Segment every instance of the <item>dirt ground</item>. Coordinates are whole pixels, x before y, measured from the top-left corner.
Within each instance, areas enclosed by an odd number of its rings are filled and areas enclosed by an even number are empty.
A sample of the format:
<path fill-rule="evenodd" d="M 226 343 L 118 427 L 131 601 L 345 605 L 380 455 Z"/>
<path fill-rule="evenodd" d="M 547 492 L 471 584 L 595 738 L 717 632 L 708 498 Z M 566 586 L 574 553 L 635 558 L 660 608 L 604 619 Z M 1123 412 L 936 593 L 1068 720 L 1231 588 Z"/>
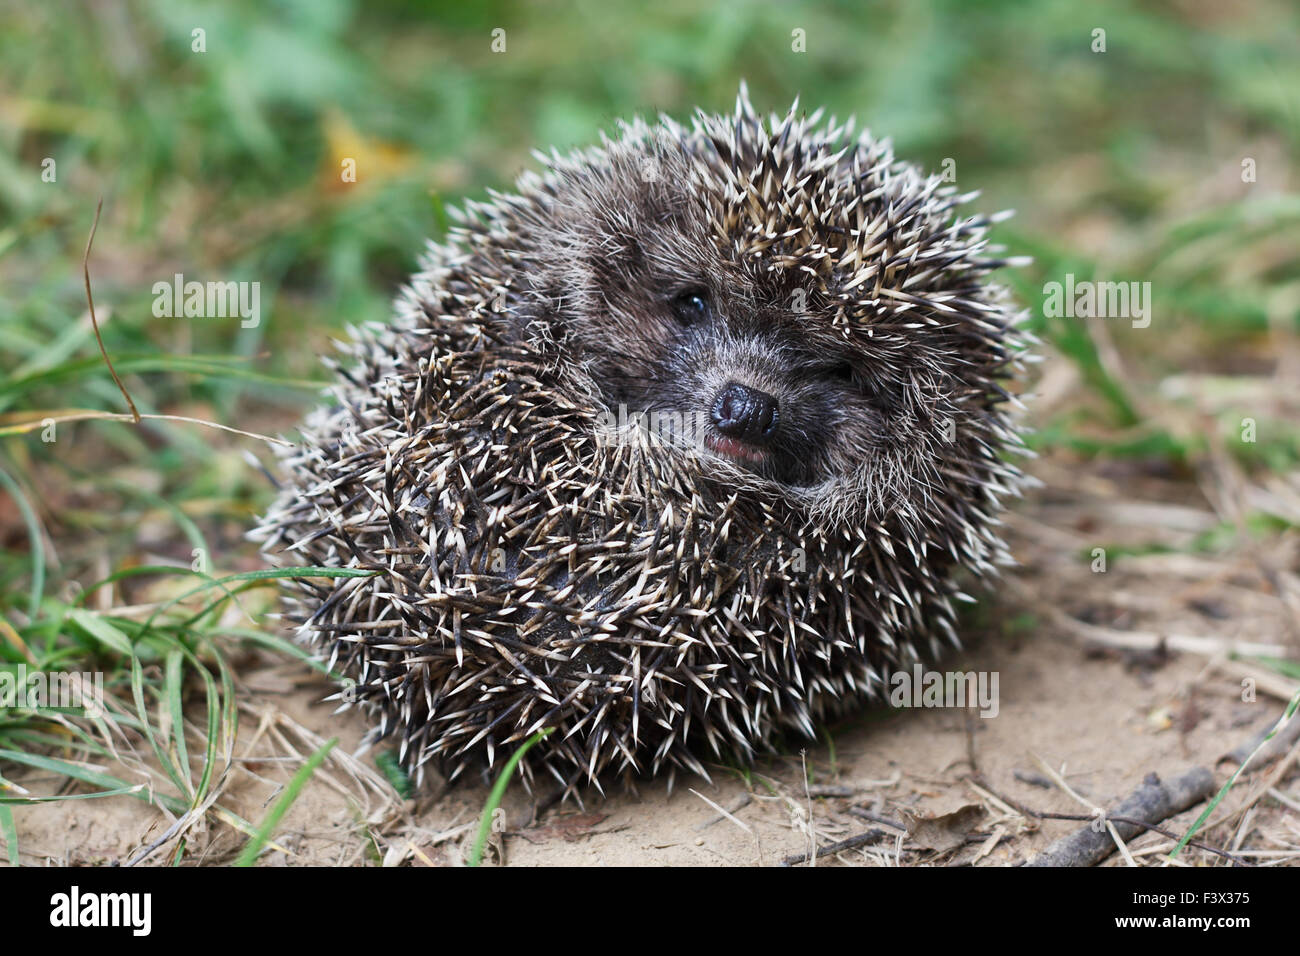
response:
<path fill-rule="evenodd" d="M 771 865 L 806 861 L 812 847 L 852 844 L 816 859 L 816 865 L 1015 865 L 1087 823 L 1036 817 L 1042 813 L 1088 815 L 1119 803 L 1153 773 L 1167 783 L 1197 766 L 1213 772 L 1216 792 L 1240 762 L 1224 758 L 1278 721 L 1296 682 L 1237 656 L 1300 657 L 1300 543 L 1294 534 L 1240 537 L 1227 549 L 1206 549 L 1195 541 L 1250 509 L 1300 524 L 1300 476 L 1253 486 L 1226 455 L 1212 451 L 1201 474 L 1173 475 L 1140 459 L 1078 461 L 1061 452 L 1028 465 L 1039 485 L 1005 515 L 1006 532 L 1019 564 L 988 590 L 969 621 L 967 648 L 941 665 L 946 670 L 997 672 L 999 713 L 990 719 L 959 709 L 874 709 L 841 723 L 809 748 L 760 761 L 748 778 L 718 766 L 711 777 L 644 782 L 632 793 L 615 781 L 606 800 L 590 791 L 581 805 L 540 806 L 517 784 L 508 791 L 486 859 L 510 865 Z M 335 714 L 330 685 L 301 664 L 253 652 L 238 660 L 239 737 L 216 787 L 217 805 L 247 821 L 260 821 L 306 756 L 334 735 L 340 741 L 283 818 L 263 865 L 457 865 L 468 855 L 488 791 L 478 780 L 400 800 L 369 752 L 353 757 L 368 725 L 358 713 Z M 187 862 L 231 862 L 247 838 L 216 812 L 179 822 L 141 800 L 118 796 L 16 807 L 23 864 L 165 864 L 185 838 Z M 1255 761 L 1196 837 L 1244 862 L 1283 866 L 1300 861 L 1300 746 L 1293 738 L 1268 760 Z M 1166 863 L 1175 838 L 1148 830 L 1108 857 L 1106 865 Z M 98 768 L 152 786 L 159 778 L 148 760 L 124 752 L 122 765 Z M 1040 385 L 1044 405 L 1075 387 L 1065 363 L 1051 363 Z M 1163 823 L 1168 833 L 1180 837 L 1205 807 L 1204 800 Z M 1227 865 L 1227 857 L 1189 846 L 1177 863 Z M 32 773 L 17 781 L 34 793 L 48 793 L 57 780 Z"/>
<path fill-rule="evenodd" d="M 1089 805 L 1112 805 L 1136 787 L 1147 773 L 1173 778 L 1195 765 L 1214 767 L 1218 757 L 1277 717 L 1281 703 L 1263 695 L 1253 704 L 1242 703 L 1238 678 L 1208 671 L 1204 659 L 1186 653 L 1151 671 L 1062 640 L 1045 629 L 1012 640 L 984 642 L 950 662 L 954 669 L 986 668 L 1000 673 L 1000 713 L 990 720 L 948 710 L 902 710 L 836 732 L 834 753 L 824 744 L 759 765 L 749 785 L 723 769 L 712 780 L 680 779 L 671 795 L 662 782 L 641 785 L 639 796 L 616 790 L 603 802 L 593 794 L 585 808 L 558 806 L 533 819 L 531 802 L 519 787 L 507 796 L 503 860 L 511 865 L 771 865 L 809 850 L 875 828 L 887 831 L 870 845 L 838 854 L 842 862 L 879 865 L 934 861 L 1006 865 L 1022 861 L 1081 823 L 1031 820 L 1005 810 L 1006 797 L 1038 811 L 1090 813 L 1049 781 L 1037 758 L 1059 773 Z M 355 774 L 336 764 L 312 779 L 283 822 L 268 865 L 359 864 L 379 854 L 386 863 L 445 864 L 459 862 L 471 840 L 488 788 L 471 782 L 420 802 L 396 800 L 364 757 Z M 356 715 L 336 716 L 315 701 L 329 689 L 321 682 L 292 688 L 292 665 L 280 665 L 248 676 L 254 690 L 240 719 L 250 734 L 264 715 L 288 740 L 266 732 L 242 761 L 222 801 L 246 819 L 259 819 L 294 768 L 282 759 L 292 743 L 305 753 L 298 726 L 339 736 L 342 751 L 356 748 L 366 724 Z M 62 864 L 129 860 L 166 830 L 167 822 L 158 811 L 128 798 L 24 807 L 18 819 L 26 855 Z M 1282 851 L 1300 837 L 1300 817 L 1277 804 L 1254 813 L 1251 846 Z M 939 830 L 936 848 L 922 849 L 913 838 L 850 813 L 855 807 L 904 823 L 908 814 L 939 817 L 974 805 Z M 199 858 L 224 862 L 244 841 L 233 829 L 220 825 L 194 836 L 208 845 Z M 1131 843 L 1132 853 L 1172 842 L 1152 833 Z M 1250 782 L 1233 791 L 1217 816 L 1242 804 Z M 1199 806 L 1166 825 L 1181 834 L 1200 810 Z M 1001 835 L 990 850 L 989 841 L 963 842 L 970 832 Z M 1294 773 L 1278 786 L 1300 797 Z M 802 782 L 805 761 L 814 783 L 806 790 Z M 1224 763 L 1215 775 L 1221 782 L 1232 767 Z M 984 788 L 972 781 L 972 758 Z M 1194 849 L 1186 859 L 1208 859 Z"/>
<path fill-rule="evenodd" d="M 1213 771 L 1216 790 L 1237 765 L 1223 756 L 1276 722 L 1294 682 L 1229 657 L 1231 651 L 1295 656 L 1300 592 L 1294 539 L 1282 535 L 1227 554 L 1192 554 L 1185 545 L 1232 510 L 1221 495 L 1212 506 L 1196 484 L 1142 471 L 1141 465 L 1087 466 L 1060 457 L 1031 465 L 1042 485 L 1007 517 L 1009 539 L 1021 564 L 986 595 L 973 641 L 943 669 L 994 671 L 999 675 L 999 712 L 992 719 L 956 709 L 874 710 L 831 729 L 830 741 L 760 762 L 747 780 L 720 766 L 710 782 L 697 778 L 642 783 L 635 794 L 615 783 L 607 800 L 591 792 L 583 805 L 537 806 L 520 785 L 508 792 L 487 861 L 512 865 L 768 865 L 805 861 L 809 849 L 847 841 L 858 844 L 817 859 L 817 865 L 1018 864 L 1085 823 L 1035 818 L 1030 811 L 1089 815 L 1096 806 L 1113 807 L 1153 772 L 1168 782 L 1196 766 Z M 218 802 L 247 820 L 259 820 L 306 755 L 332 735 L 341 741 L 282 821 L 264 865 L 459 864 L 468 852 L 488 792 L 477 781 L 402 801 L 375 766 L 373 753 L 352 759 L 367 724 L 320 701 L 332 689 L 300 664 L 253 657 L 241 668 L 240 735 Z M 119 797 L 17 808 L 24 863 L 166 862 L 175 850 L 174 821 L 139 800 Z M 1242 777 L 1198 836 L 1244 861 L 1262 865 L 1296 863 L 1300 842 L 1300 775 L 1296 745 Z M 246 837 L 210 816 L 185 833 L 191 862 L 229 863 Z M 1126 842 L 1132 861 L 1158 866 L 1176 841 L 1149 831 Z M 1276 508 L 1297 508 L 1300 487 L 1269 488 Z M 1191 846 L 1178 863 L 1227 865 L 1224 858 Z M 1163 824 L 1180 836 L 1206 805 L 1202 802 Z M 1214 487 L 1252 493 L 1223 462 Z M 1113 552 L 1105 571 L 1097 570 L 1095 546 Z M 39 793 L 43 782 L 33 775 L 21 782 Z M 1105 865 L 1130 862 L 1115 852 Z"/>

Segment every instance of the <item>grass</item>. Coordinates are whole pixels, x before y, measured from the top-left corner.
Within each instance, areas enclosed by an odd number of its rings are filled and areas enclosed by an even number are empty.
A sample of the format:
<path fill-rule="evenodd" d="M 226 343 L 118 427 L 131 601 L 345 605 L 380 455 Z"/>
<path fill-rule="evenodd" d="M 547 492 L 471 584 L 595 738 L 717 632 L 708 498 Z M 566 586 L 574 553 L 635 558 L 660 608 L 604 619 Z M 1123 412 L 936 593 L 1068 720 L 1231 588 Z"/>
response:
<path fill-rule="evenodd" d="M 326 380 L 317 358 L 349 323 L 381 318 L 426 237 L 445 233 L 448 206 L 508 185 L 534 147 L 585 143 L 620 115 L 728 107 L 743 76 L 757 101 L 780 110 L 796 96 L 891 134 L 901 155 L 933 168 L 955 157 L 961 188 L 983 188 L 978 209 L 1019 208 L 996 239 L 1035 264 L 1006 275 L 1048 349 L 1082 384 L 1035 422 L 1034 450 L 1082 466 L 1123 463 L 1177 474 L 1191 486 L 1220 446 L 1259 485 L 1300 466 L 1296 402 L 1270 378 L 1269 363 L 1300 334 L 1300 205 L 1292 157 L 1300 141 L 1300 12 L 1279 0 L 1252 0 L 1223 13 L 1208 5 L 935 0 L 929 3 L 721 4 L 704 11 L 682 0 L 625 9 L 585 2 L 558 9 L 499 1 L 469 5 L 344 0 L 210 3 L 141 0 L 93 7 L 57 2 L 7 5 L 0 55 L 0 667 L 103 671 L 111 711 L 98 721 L 46 710 L 0 709 L 0 831 L 10 863 L 19 861 L 24 795 L 14 777 L 41 774 L 54 799 L 145 799 L 185 822 L 209 814 L 254 840 L 271 836 L 214 802 L 238 729 L 236 657 L 249 645 L 303 657 L 261 619 L 277 581 L 242 537 L 272 490 L 244 456 L 260 443 L 181 421 L 195 418 L 262 435 L 289 432 Z M 1155 320 L 1147 330 L 1042 317 L 1043 284 L 1065 276 L 1152 282 Z M 258 327 L 155 317 L 151 288 L 179 272 L 193 278 L 259 281 L 265 317 Z M 145 420 L 138 426 L 110 418 L 127 411 L 97 349 L 79 273 L 82 248 L 100 195 L 105 204 L 91 267 L 104 343 Z M 1294 524 L 1274 514 L 1225 523 L 1187 545 L 1191 552 L 1245 550 L 1295 533 Z M 148 786 L 94 769 L 126 754 Z M 345 188 L 336 175 L 343 157 L 357 158 L 361 181 Z M 1231 440 L 1242 417 L 1259 420 L 1258 443 Z M 1107 53 L 1090 52 L 1091 30 L 1108 29 Z M 493 28 L 507 29 L 507 53 L 490 52 Z M 792 29 L 806 31 L 807 53 L 791 51 Z M 1257 162 L 1257 181 L 1241 181 L 1242 158 Z M 400 768 L 380 762 L 391 783 L 404 793 Z M 192 52 L 194 27 L 206 29 L 206 52 Z M 42 181 L 46 158 L 55 160 L 55 181 Z"/>
<path fill-rule="evenodd" d="M 493 817 L 503 798 L 512 777 L 520 761 L 527 752 L 552 732 L 555 728 L 547 728 L 538 731 L 514 751 L 503 767 L 490 792 L 481 814 L 479 827 L 467 861 L 467 866 L 476 867 L 480 865 L 492 827 Z"/>
<path fill-rule="evenodd" d="M 409 775 L 403 767 L 395 754 L 390 751 L 381 751 L 375 755 L 376 765 L 400 798 L 409 800 L 414 794 L 414 785 Z"/>
<path fill-rule="evenodd" d="M 234 866 L 247 867 L 253 865 L 262 849 L 266 846 L 276 828 L 307 782 L 338 742 L 337 738 L 332 738 L 310 755 L 296 772 L 286 788 L 276 800 L 264 820 L 235 861 Z"/>
<path fill-rule="evenodd" d="M 1287 723 L 1294 718 L 1300 705 L 1300 691 L 1290 701 L 1276 724 L 1239 766 L 1211 800 L 1207 803 L 1206 807 L 1189 828 L 1169 855 L 1174 858 L 1183 850 L 1222 802 L 1254 759 Z"/>
<path fill-rule="evenodd" d="M 236 733 L 235 690 L 228 649 L 232 641 L 251 641 L 324 670 L 294 645 L 274 634 L 232 627 L 225 612 L 245 594 L 287 577 L 366 575 L 355 570 L 321 568 L 260 570 L 213 578 L 194 571 L 163 566 L 128 568 L 92 585 L 72 603 L 47 599 L 29 625 L 3 628 L 5 643 L 0 646 L 0 666 L 22 664 L 31 672 L 98 671 L 104 675 L 103 713 L 91 715 L 43 705 L 12 707 L 0 712 L 0 760 L 99 789 L 88 793 L 36 796 L 0 776 L 0 789 L 15 794 L 0 796 L 9 855 L 15 858 L 20 850 L 10 808 L 44 800 L 80 799 L 129 795 L 153 804 L 189 823 L 206 813 L 263 843 L 268 835 L 214 801 L 217 779 L 231 764 Z M 94 612 L 83 605 L 89 595 L 118 581 L 135 577 L 168 578 L 198 582 L 136 617 Z M 119 761 L 148 780 L 136 784 L 93 768 L 88 761 Z M 199 728 L 188 727 L 185 715 L 198 710 L 203 719 Z M 190 754 L 187 736 L 196 738 L 203 752 Z M 134 752 L 134 742 L 144 743 L 144 754 Z M 198 684 L 201 694 L 186 688 Z"/>

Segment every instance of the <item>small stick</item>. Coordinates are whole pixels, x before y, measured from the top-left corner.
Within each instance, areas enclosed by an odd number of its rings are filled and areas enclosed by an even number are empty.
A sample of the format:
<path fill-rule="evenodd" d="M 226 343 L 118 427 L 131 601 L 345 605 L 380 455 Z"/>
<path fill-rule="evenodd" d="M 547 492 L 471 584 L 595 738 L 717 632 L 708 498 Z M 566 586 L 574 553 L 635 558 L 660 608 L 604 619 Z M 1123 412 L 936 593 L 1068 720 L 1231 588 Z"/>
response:
<path fill-rule="evenodd" d="M 887 835 L 886 831 L 879 828 L 874 828 L 863 833 L 817 849 L 815 856 L 819 858 L 857 847 Z M 785 857 L 782 861 L 782 866 L 794 866 L 810 861 L 809 853 L 802 853 Z"/>
<path fill-rule="evenodd" d="M 1215 790 L 1213 773 L 1198 766 L 1188 771 L 1168 784 L 1162 783 L 1155 774 L 1149 774 L 1142 784 L 1117 807 L 1115 813 L 1107 813 L 1104 819 L 1116 825 L 1117 831 L 1123 839 L 1130 839 L 1144 829 L 1156 829 L 1155 824 L 1209 798 Z M 1026 864 L 1030 866 L 1091 866 L 1105 859 L 1115 849 L 1108 833 L 1096 831 L 1090 824 L 1056 841 Z"/>
<path fill-rule="evenodd" d="M 1030 785 L 1044 789 L 1049 789 L 1053 786 L 1052 781 L 1045 776 L 1041 774 L 1023 771 L 1018 769 L 1013 771 L 1013 775 L 1017 780 Z"/>
<path fill-rule="evenodd" d="M 173 421 L 200 425 L 286 447 L 293 447 L 293 442 L 235 428 L 218 423 L 186 416 L 159 414 L 134 414 L 87 411 L 55 416 L 48 416 L 40 420 L 21 422 L 11 425 L 0 425 L 0 436 L 8 434 L 19 434 L 36 430 L 51 424 L 73 421 L 95 420 L 112 421 L 131 421 L 137 425 L 143 420 Z"/>
<path fill-rule="evenodd" d="M 907 831 L 906 825 L 896 820 L 860 807 L 850 807 L 846 812 L 850 814 L 872 822 L 878 823 L 903 832 Z"/>
<path fill-rule="evenodd" d="M 1144 821 L 1111 814 L 1106 818 L 1111 822 L 1128 824 L 1158 833 L 1175 841 L 1182 839 L 1179 835 L 1160 826 Z M 1202 842 L 1191 840 L 1190 844 L 1243 866 L 1251 866 L 1249 863 L 1228 852 Z M 1084 815 L 1029 811 L 1037 818 L 1082 821 L 1091 821 L 1097 818 Z"/>
<path fill-rule="evenodd" d="M 1253 762 L 1253 766 L 1257 768 L 1287 753 L 1300 737 L 1300 720 L 1292 720 L 1278 732 L 1276 720 L 1270 720 L 1268 724 L 1254 736 L 1219 758 L 1219 762 L 1228 761 L 1240 766 L 1259 748 L 1264 747 Z M 1265 741 L 1273 731 L 1277 731 L 1276 735 L 1265 745 Z"/>
<path fill-rule="evenodd" d="M 711 807 L 718 812 L 719 816 L 713 818 L 696 828 L 702 829 L 722 819 L 727 819 L 746 832 L 752 834 L 752 829 L 742 821 L 737 818 L 734 814 L 693 788 L 689 788 L 690 792 L 694 794 Z M 750 795 L 745 793 L 743 802 L 736 809 L 742 808 L 750 802 Z"/>
<path fill-rule="evenodd" d="M 819 798 L 850 797 L 859 792 L 857 788 L 851 786 L 826 784 L 808 785 L 807 791 L 812 797 Z"/>
<path fill-rule="evenodd" d="M 99 200 L 83 258 L 83 273 L 86 295 L 93 329 L 103 357 L 113 379 L 125 399 L 136 424 L 140 422 L 141 416 L 129 394 L 112 365 L 102 338 L 95 313 L 88 266 L 89 256 L 102 210 L 103 198 Z"/>
<path fill-rule="evenodd" d="M 690 791 L 718 809 L 719 813 L 695 827 L 696 831 L 702 831 L 725 819 L 730 819 L 737 823 L 748 832 L 753 832 L 733 815 L 748 805 L 752 802 L 752 796 L 748 792 L 744 793 L 735 801 L 729 810 L 719 806 L 693 789 Z"/>
<path fill-rule="evenodd" d="M 1068 784 L 1062 775 L 1064 767 L 1061 774 L 1049 766 L 1042 758 L 1035 754 L 1034 758 L 1045 773 L 1066 793 L 1082 806 L 1093 809 L 1094 814 L 1101 809 L 1077 794 Z M 1133 859 L 1123 837 L 1118 831 L 1110 820 L 1106 819 L 1105 824 L 1106 829 L 1115 845 L 1130 866 L 1138 865 Z"/>

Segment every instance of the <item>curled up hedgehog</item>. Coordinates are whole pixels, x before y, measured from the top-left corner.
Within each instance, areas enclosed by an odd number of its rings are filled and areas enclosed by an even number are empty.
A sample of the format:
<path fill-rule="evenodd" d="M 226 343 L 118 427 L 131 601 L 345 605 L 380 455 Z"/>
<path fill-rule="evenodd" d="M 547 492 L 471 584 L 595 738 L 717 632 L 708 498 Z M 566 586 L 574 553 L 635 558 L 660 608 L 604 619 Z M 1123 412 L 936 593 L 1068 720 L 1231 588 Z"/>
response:
<path fill-rule="evenodd" d="M 431 765 L 451 780 L 467 769 L 488 771 L 541 729 L 553 730 L 520 764 L 529 785 L 553 776 L 565 793 L 618 774 L 705 773 L 702 759 L 745 762 L 788 732 L 812 736 L 816 722 L 888 694 L 887 675 L 957 644 L 952 603 L 968 580 L 1011 561 L 995 529 L 1002 499 L 1023 483 L 1007 455 L 1024 449 L 1009 416 L 1028 338 L 1006 292 L 986 277 L 1009 262 L 986 244 L 991 217 L 954 213 L 970 197 L 894 158 L 889 143 L 797 111 L 763 120 L 742 87 L 734 115 L 697 114 L 691 124 L 631 122 L 593 149 L 545 158 L 545 172 L 521 176 L 515 193 L 468 204 L 447 241 L 432 244 L 389 321 L 354 333 L 331 403 L 307 417 L 301 442 L 280 464 L 288 479 L 257 533 L 275 563 L 368 569 L 372 576 L 295 578 L 286 604 L 301 637 L 349 680 L 346 694 L 378 718 L 373 737 L 400 736 L 400 758 L 420 780 Z"/>

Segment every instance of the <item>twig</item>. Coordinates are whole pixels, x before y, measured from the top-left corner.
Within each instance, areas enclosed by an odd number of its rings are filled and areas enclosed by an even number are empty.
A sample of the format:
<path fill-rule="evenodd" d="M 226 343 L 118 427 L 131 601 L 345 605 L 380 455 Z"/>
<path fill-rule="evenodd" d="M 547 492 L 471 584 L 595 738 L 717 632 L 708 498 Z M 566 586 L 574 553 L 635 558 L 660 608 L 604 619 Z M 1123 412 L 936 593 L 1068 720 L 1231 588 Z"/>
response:
<path fill-rule="evenodd" d="M 857 847 L 875 840 L 888 834 L 883 829 L 874 828 L 863 833 L 817 849 L 815 858 L 819 858 Z M 807 852 L 785 857 L 782 861 L 782 866 L 793 866 L 808 862 L 813 859 Z"/>
<path fill-rule="evenodd" d="M 906 825 L 896 820 L 880 814 L 875 813 L 860 807 L 850 807 L 846 812 L 850 814 L 872 822 L 878 823 L 903 832 L 907 831 Z"/>
<path fill-rule="evenodd" d="M 1300 720 L 1296 720 L 1279 730 L 1275 719 L 1271 721 L 1253 737 L 1222 756 L 1219 760 L 1241 765 L 1257 751 L 1261 751 L 1252 763 L 1257 768 L 1282 756 L 1300 739 Z M 1275 734 L 1270 741 L 1269 736 Z"/>
<path fill-rule="evenodd" d="M 185 416 L 156 414 L 133 414 L 88 411 L 56 416 L 48 416 L 35 421 L 21 422 L 11 425 L 0 426 L 0 435 L 11 434 L 19 434 L 62 422 L 92 420 L 119 421 L 132 421 L 138 425 L 142 420 L 173 421 L 200 425 L 287 447 L 293 447 L 293 442 L 235 428 L 215 422 Z"/>
<path fill-rule="evenodd" d="M 1047 777 L 1041 774 L 1024 771 L 1018 769 L 1013 771 L 1013 776 L 1018 780 L 1029 785 L 1045 789 L 1051 789 L 1052 783 Z"/>
<path fill-rule="evenodd" d="M 90 419 L 105 420 L 129 420 L 138 425 L 144 419 L 176 421 L 198 424 L 284 446 L 293 447 L 290 442 L 200 419 L 168 415 L 141 415 L 129 393 L 114 367 L 105 346 L 95 312 L 88 263 L 102 209 L 103 201 L 100 197 L 83 256 L 83 275 L 86 297 L 94 334 L 107 368 L 129 407 L 130 415 L 92 412 L 79 412 L 6 427 L 0 433 L 19 433 L 41 427 L 50 422 L 73 421 Z"/>
<path fill-rule="evenodd" d="M 1111 814 L 1107 814 L 1107 819 L 1116 823 L 1127 824 L 1156 832 L 1175 841 L 1181 839 L 1178 834 L 1157 825 L 1139 819 Z M 1199 841 L 1189 841 L 1191 845 L 1225 858 L 1239 865 L 1252 866 L 1231 853 Z M 1097 818 L 1086 815 L 1028 811 L 1040 819 L 1051 819 L 1081 821 L 1092 821 Z"/>
<path fill-rule="evenodd" d="M 1065 780 L 1063 776 L 1051 767 L 1039 755 L 1033 754 L 1034 758 L 1041 768 L 1055 783 L 1060 789 L 1081 805 L 1092 810 L 1096 820 L 1095 814 L 1102 811 L 1092 803 L 1076 793 Z M 1130 866 L 1138 866 L 1129 851 L 1124 838 L 1109 819 L 1105 819 L 1103 814 L 1106 830 L 1116 847 Z"/>
<path fill-rule="evenodd" d="M 747 792 L 743 793 L 733 804 L 729 810 L 719 806 L 693 789 L 691 791 L 711 805 L 717 808 L 719 813 L 695 827 L 698 832 L 709 828 L 725 819 L 730 819 L 742 826 L 747 832 L 751 832 L 748 827 L 735 818 L 733 814 L 752 803 L 752 796 Z"/>
<path fill-rule="evenodd" d="M 1104 819 L 1113 825 L 1121 838 L 1130 839 L 1143 829 L 1159 829 L 1154 825 L 1207 799 L 1214 791 L 1214 776 L 1208 769 L 1196 767 L 1168 784 L 1162 783 L 1155 774 L 1149 774 L 1142 784 L 1119 805 L 1114 813 L 1106 813 Z M 1048 848 L 1025 864 L 1029 866 L 1090 866 L 1106 858 L 1114 850 L 1108 833 L 1100 832 L 1090 824 L 1054 842 Z M 1095 824 L 1096 817 L 1079 817 Z"/>
<path fill-rule="evenodd" d="M 711 807 L 721 816 L 708 821 L 697 830 L 721 819 L 727 819 L 746 832 L 752 834 L 752 829 L 742 821 L 735 817 L 733 812 L 727 810 L 717 803 L 693 788 L 689 788 L 690 792 L 694 794 Z M 748 804 L 750 799 L 746 799 L 741 807 Z M 745 794 L 746 798 L 750 796 Z"/>
<path fill-rule="evenodd" d="M 824 784 L 808 785 L 807 791 L 812 797 L 819 798 L 850 797 L 859 792 L 858 788 L 844 785 Z"/>
<path fill-rule="evenodd" d="M 102 196 L 99 200 L 83 257 L 83 273 L 86 295 L 93 329 L 103 357 L 113 379 L 125 399 L 135 423 L 139 424 L 141 417 L 127 390 L 113 367 L 101 335 L 94 309 L 88 265 L 90 253 L 102 210 L 103 200 Z"/>

